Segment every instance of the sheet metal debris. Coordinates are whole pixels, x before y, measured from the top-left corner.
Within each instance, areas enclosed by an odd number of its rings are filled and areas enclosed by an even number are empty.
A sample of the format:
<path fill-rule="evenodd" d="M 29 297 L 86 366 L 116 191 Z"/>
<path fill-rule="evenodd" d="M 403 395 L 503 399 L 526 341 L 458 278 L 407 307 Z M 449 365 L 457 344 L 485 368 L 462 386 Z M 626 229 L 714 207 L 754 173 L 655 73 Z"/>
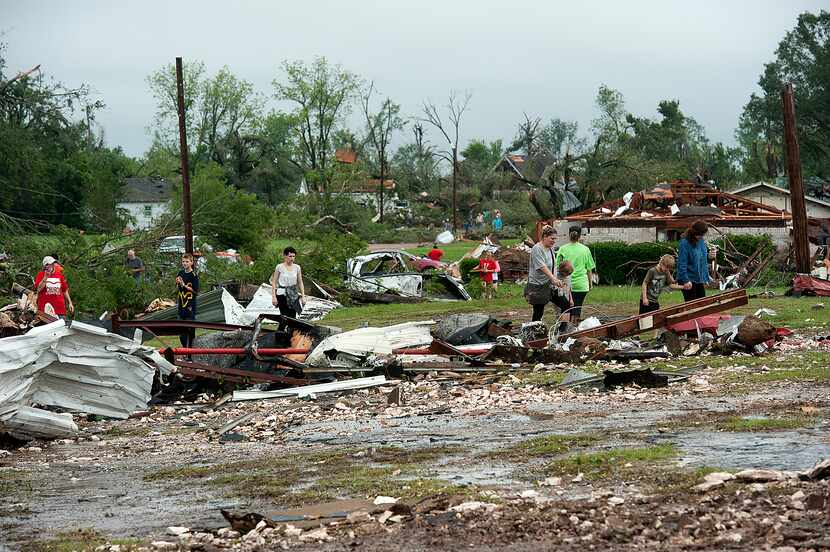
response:
<path fill-rule="evenodd" d="M 246 390 L 234 391 L 231 400 L 236 401 L 256 400 L 276 398 L 293 397 L 301 398 L 319 394 L 349 390 L 363 389 L 373 387 L 383 386 L 389 383 L 385 376 L 373 376 L 375 377 L 359 378 L 332 382 L 270 391 Z"/>
<path fill-rule="evenodd" d="M 24 335 L 0 339 L 0 430 L 21 439 L 66 437 L 78 431 L 70 417 L 32 406 L 55 407 L 70 411 L 126 419 L 132 412 L 146 408 L 157 369 L 166 375 L 175 369 L 156 350 L 89 324 L 78 322 L 68 327 L 61 320 L 34 328 Z"/>

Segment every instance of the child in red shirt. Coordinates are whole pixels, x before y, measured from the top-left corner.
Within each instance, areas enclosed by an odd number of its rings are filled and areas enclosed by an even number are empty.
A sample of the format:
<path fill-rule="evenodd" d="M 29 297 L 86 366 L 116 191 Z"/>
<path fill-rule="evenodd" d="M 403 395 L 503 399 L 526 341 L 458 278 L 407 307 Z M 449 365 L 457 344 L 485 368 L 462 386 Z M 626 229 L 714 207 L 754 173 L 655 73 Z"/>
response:
<path fill-rule="evenodd" d="M 70 297 L 69 288 L 62 270 L 56 270 L 56 260 L 49 255 L 43 258 L 43 270 L 38 273 L 35 280 L 35 285 L 37 296 L 37 304 L 38 310 L 57 317 L 64 318 L 68 310 L 70 314 L 74 314 L 74 306 Z"/>
<path fill-rule="evenodd" d="M 483 298 L 488 299 L 492 299 L 493 295 L 493 276 L 497 267 L 496 261 L 494 260 L 491 252 L 485 251 L 480 260 L 478 269 L 484 289 Z"/>

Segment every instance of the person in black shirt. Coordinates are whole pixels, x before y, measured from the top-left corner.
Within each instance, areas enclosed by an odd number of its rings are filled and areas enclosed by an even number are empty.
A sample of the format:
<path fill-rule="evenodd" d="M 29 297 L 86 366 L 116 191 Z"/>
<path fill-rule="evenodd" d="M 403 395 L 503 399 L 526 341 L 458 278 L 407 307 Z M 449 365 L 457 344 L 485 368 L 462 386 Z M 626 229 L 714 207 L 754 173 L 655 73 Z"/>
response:
<path fill-rule="evenodd" d="M 196 320 L 197 308 L 197 297 L 199 290 L 199 279 L 193 269 L 194 260 L 192 254 L 185 254 L 182 258 L 182 270 L 179 271 L 176 277 L 178 318 L 181 320 Z M 191 328 L 184 333 L 180 335 L 180 341 L 184 347 L 191 347 L 195 336 L 195 329 Z"/>

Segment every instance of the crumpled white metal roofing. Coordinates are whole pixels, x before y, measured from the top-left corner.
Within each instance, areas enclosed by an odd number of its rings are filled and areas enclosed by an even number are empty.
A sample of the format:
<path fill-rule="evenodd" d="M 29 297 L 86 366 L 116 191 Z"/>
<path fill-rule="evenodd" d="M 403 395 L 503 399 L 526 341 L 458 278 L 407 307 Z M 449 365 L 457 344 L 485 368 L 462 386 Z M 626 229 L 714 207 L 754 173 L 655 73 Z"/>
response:
<path fill-rule="evenodd" d="M 132 412 L 147 407 L 156 367 L 165 375 L 175 369 L 156 350 L 93 325 L 75 322 L 68 328 L 61 319 L 50 324 L 34 328 L 24 335 L 0 339 L 0 430 L 22 439 L 63 437 L 74 434 L 77 428 L 69 417 L 38 408 L 33 405 L 58 407 L 70 411 L 124 419 Z"/>
<path fill-rule="evenodd" d="M 436 322 L 430 321 L 409 322 L 385 327 L 372 327 L 360 328 L 327 337 L 322 341 L 311 351 L 306 359 L 306 365 L 317 367 L 330 367 L 344 363 L 351 364 L 347 359 L 364 359 L 371 355 L 385 354 L 390 355 L 394 349 L 414 347 L 431 344 L 433 339 L 429 330 Z M 339 361 L 334 359 L 339 357 Z"/>

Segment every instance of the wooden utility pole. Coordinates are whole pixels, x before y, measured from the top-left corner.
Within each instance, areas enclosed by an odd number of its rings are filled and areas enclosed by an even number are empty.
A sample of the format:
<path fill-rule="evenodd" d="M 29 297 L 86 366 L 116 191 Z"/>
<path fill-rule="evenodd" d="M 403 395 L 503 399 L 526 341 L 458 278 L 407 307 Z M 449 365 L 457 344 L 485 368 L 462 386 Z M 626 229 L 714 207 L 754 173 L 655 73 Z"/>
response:
<path fill-rule="evenodd" d="M 380 188 L 379 211 L 379 223 L 383 225 L 384 213 L 384 191 L 385 169 L 385 150 L 381 152 L 380 159 Z"/>
<path fill-rule="evenodd" d="M 793 246 L 795 250 L 796 272 L 810 274 L 810 260 L 805 199 L 796 124 L 794 100 L 792 83 L 786 85 L 782 91 L 782 99 L 785 141 L 787 156 L 787 169 L 789 181 L 793 226 Z"/>
<path fill-rule="evenodd" d="M 458 166 L 457 151 L 457 143 L 453 143 L 452 151 L 453 155 L 452 189 L 452 226 L 453 236 L 457 235 L 457 231 L 458 227 L 457 222 L 457 187 L 456 183 L 457 179 L 457 170 Z"/>
<path fill-rule="evenodd" d="M 180 149 L 181 165 L 183 189 L 182 188 L 185 247 L 187 253 L 193 254 L 193 237 L 192 222 L 191 199 L 189 175 L 188 150 L 186 132 L 183 77 L 182 58 L 177 56 L 176 64 L 177 103 L 180 141 Z"/>

